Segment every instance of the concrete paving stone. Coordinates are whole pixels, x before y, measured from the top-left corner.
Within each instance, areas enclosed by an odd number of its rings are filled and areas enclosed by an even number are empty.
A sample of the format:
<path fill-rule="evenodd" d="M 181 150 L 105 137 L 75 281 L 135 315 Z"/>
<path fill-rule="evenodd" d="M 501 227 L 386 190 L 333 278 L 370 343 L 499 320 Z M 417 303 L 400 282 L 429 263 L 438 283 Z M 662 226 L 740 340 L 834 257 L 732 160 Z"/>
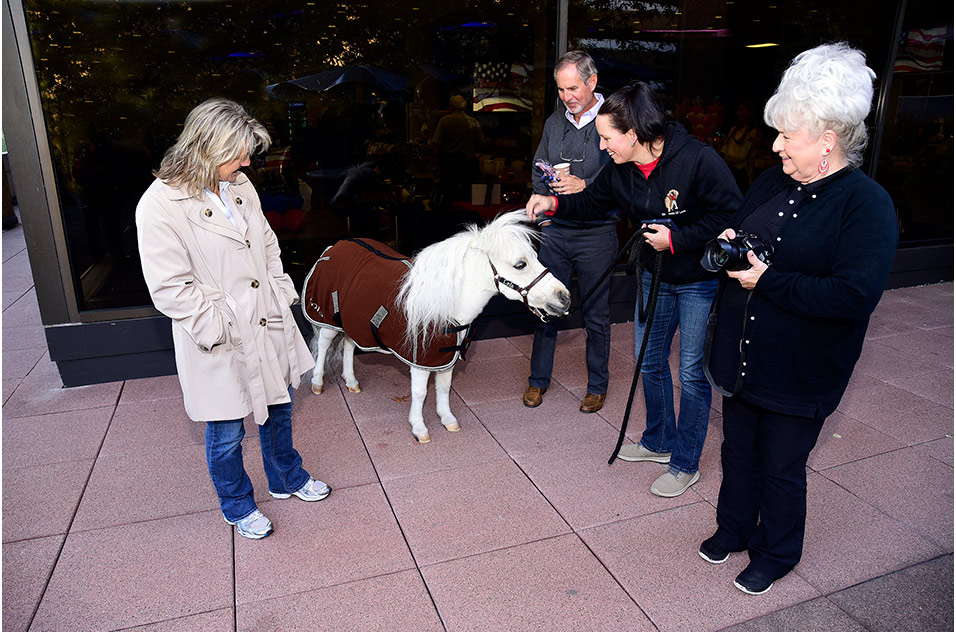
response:
<path fill-rule="evenodd" d="M 953 336 L 948 332 L 942 332 L 936 327 L 945 323 L 940 322 L 930 328 L 904 332 L 882 339 L 880 343 L 897 350 L 897 354 L 918 359 L 931 366 L 937 366 L 953 368 Z M 952 326 L 952 312 L 947 322 Z"/>
<path fill-rule="evenodd" d="M 117 407 L 101 451 L 102 456 L 126 453 L 141 454 L 172 448 L 178 448 L 190 445 L 205 445 L 205 423 L 192 421 L 187 416 L 182 399 L 168 398 L 167 399 L 121 402 Z"/>
<path fill-rule="evenodd" d="M 951 553 L 860 584 L 828 596 L 829 600 L 861 622 L 867 630 L 874 632 L 895 632 L 901 630 L 952 630 L 954 605 L 954 561 Z"/>
<path fill-rule="evenodd" d="M 867 341 L 864 345 L 859 359 L 854 369 L 852 380 L 858 378 L 857 374 L 862 373 L 876 378 L 884 382 L 905 377 L 919 376 L 928 373 L 936 372 L 946 368 L 940 365 L 923 361 L 917 357 L 902 352 L 884 343 L 889 338 L 883 338 L 873 341 Z"/>
<path fill-rule="evenodd" d="M 528 358 L 521 355 L 460 363 L 456 367 L 451 388 L 470 406 L 489 402 L 511 400 L 519 402 L 528 385 L 527 379 L 530 369 Z"/>
<path fill-rule="evenodd" d="M 916 376 L 908 376 L 897 379 L 889 380 L 890 384 L 930 400 L 953 409 L 954 393 L 953 371 L 949 369 Z"/>
<path fill-rule="evenodd" d="M 233 608 L 225 608 L 191 615 L 124 629 L 139 632 L 192 632 L 196 631 L 209 632 L 231 632 L 235 630 L 235 613 Z"/>
<path fill-rule="evenodd" d="M 385 491 L 417 563 L 422 566 L 568 533 L 570 529 L 547 501 L 514 463 L 496 461 L 489 463 L 384 482 Z"/>
<path fill-rule="evenodd" d="M 822 475 L 876 508 L 951 551 L 954 537 L 953 518 L 953 467 L 934 459 L 921 458 L 920 454 L 912 447 L 878 455 L 822 471 Z"/>
<path fill-rule="evenodd" d="M 900 441 L 905 445 L 912 445 L 940 438 L 953 432 L 953 409 L 936 403 L 905 390 L 888 384 L 883 386 L 848 389 L 838 407 L 837 411 Z"/>
<path fill-rule="evenodd" d="M 579 411 L 580 402 L 558 385 L 552 385 L 545 394 L 541 405 L 535 408 L 527 408 L 519 399 L 474 405 L 474 409 L 484 425 L 505 450 L 512 456 L 535 454 L 562 448 L 569 445 L 582 445 L 598 443 L 610 450 L 617 438 L 615 430 L 601 416 L 594 414 L 584 414 Z"/>
<path fill-rule="evenodd" d="M 514 336 L 506 339 L 524 355 L 529 358 L 531 357 L 533 346 L 533 334 L 526 334 L 528 335 Z M 565 344 L 563 340 L 560 340 L 560 344 Z"/>
<path fill-rule="evenodd" d="M 2 314 L 3 322 L 10 326 L 28 326 L 42 324 L 35 290 L 31 290 L 22 295 L 18 299 L 8 306 L 4 307 Z"/>
<path fill-rule="evenodd" d="M 642 611 L 575 536 L 566 535 L 429 566 L 421 570 L 447 629 L 459 631 L 514 630 L 547 630 L 556 632 L 588 630 L 656 630 Z"/>
<path fill-rule="evenodd" d="M 633 363 L 626 373 L 611 374 L 607 397 L 603 407 L 596 414 L 607 421 L 614 429 L 617 434 L 624 419 L 633 371 Z M 646 427 L 646 407 L 640 383 L 635 393 L 628 421 L 627 437 L 635 442 L 639 441 Z M 583 401 L 587 389 L 581 387 L 570 390 L 578 402 Z M 675 389 L 675 397 L 679 400 L 679 389 Z"/>
<path fill-rule="evenodd" d="M 803 558 L 794 571 L 824 594 L 830 593 L 915 563 L 930 559 L 946 552 L 944 548 L 906 526 L 820 474 L 812 473 L 808 475 L 808 513 Z"/>
<path fill-rule="evenodd" d="M 478 340 L 473 342 L 466 352 L 466 361 L 475 361 L 506 357 L 521 356 L 522 352 L 507 338 L 498 338 L 494 339 Z"/>
<path fill-rule="evenodd" d="M 722 416 L 711 411 L 708 430 L 699 462 L 700 480 L 690 488 L 700 496 L 715 505 L 716 503 L 722 478 L 722 470 L 720 450 L 723 439 Z"/>
<path fill-rule="evenodd" d="M 826 419 L 816 445 L 812 451 L 808 460 L 808 466 L 815 470 L 821 470 L 901 448 L 903 443 L 839 412 L 835 412 Z"/>
<path fill-rule="evenodd" d="M 102 443 L 113 413 L 113 407 L 105 407 L 77 411 L 27 417 L 12 417 L 4 420 L 2 437 L 3 470 L 95 458 Z"/>
<path fill-rule="evenodd" d="M 82 531 L 219 509 L 219 503 L 206 466 L 205 452 L 202 446 L 191 445 L 149 452 L 102 455 L 97 459 L 71 528 L 71 532 Z M 266 488 L 256 489 L 258 500 L 269 499 Z M 250 458 L 248 444 L 244 442 L 246 460 Z"/>
<path fill-rule="evenodd" d="M 120 400 L 121 405 L 158 399 L 177 399 L 182 400 L 183 396 L 178 375 L 163 376 L 126 380 L 123 389 Z"/>
<path fill-rule="evenodd" d="M 659 630 L 714 630 L 751 619 L 821 595 L 801 577 L 791 574 L 776 582 L 771 591 L 760 597 L 748 596 L 733 586 L 733 579 L 748 563 L 746 554 L 733 554 L 725 564 L 715 565 L 702 561 L 697 552 L 700 542 L 713 534 L 716 525 L 714 508 L 707 503 L 695 503 L 644 516 L 580 531 L 579 535 L 588 547 L 631 596 Z"/>
<path fill-rule="evenodd" d="M 40 323 L 37 323 L 24 326 L 14 326 L 4 322 L 2 326 L 2 347 L 4 355 L 4 361 L 6 361 L 6 353 L 11 350 L 24 349 L 39 349 L 46 350 L 46 339 L 43 327 Z"/>
<path fill-rule="evenodd" d="M 415 568 L 414 563 L 385 496 L 378 484 L 333 491 L 329 497 L 319 502 L 307 503 L 295 497 L 258 503 L 260 509 L 274 524 L 275 532 L 264 540 L 254 541 L 235 535 L 235 562 L 236 604 L 242 605 L 271 598 L 295 594 Z M 283 581 L 263 582 L 262 577 L 281 577 Z"/>
<path fill-rule="evenodd" d="M 317 403 L 321 398 L 309 393 L 296 398 L 293 413 L 293 445 L 302 458 L 304 467 L 312 477 L 324 481 L 336 490 L 379 482 L 365 445 L 343 402 L 329 407 L 329 413 L 325 413 L 325 408 Z M 245 466 L 258 496 L 267 498 L 268 482 L 262 462 L 258 426 L 250 416 L 245 421 L 246 435 L 245 444 Z"/>
<path fill-rule="evenodd" d="M 47 589 L 42 598 L 32 629 L 41 630 L 96 630 L 125 628 L 203 613 L 232 606 L 233 568 L 231 553 L 230 527 L 223 522 L 219 511 L 213 511 L 71 534 L 67 538 Z"/>
<path fill-rule="evenodd" d="M 952 435 L 948 435 L 940 439 L 913 446 L 913 449 L 920 454 L 934 458 L 953 467 L 954 463 L 954 444 Z"/>
<path fill-rule="evenodd" d="M 650 493 L 651 484 L 666 470 L 666 466 L 654 463 L 634 463 L 617 460 L 610 466 L 606 463 L 612 445 L 603 443 L 597 444 L 592 443 L 516 457 L 517 463 L 540 491 L 561 515 L 576 531 L 595 526 L 670 509 L 677 506 L 701 501 L 701 497 L 691 490 L 676 498 L 668 499 L 658 497 Z"/>
<path fill-rule="evenodd" d="M 820 597 L 761 616 L 746 622 L 724 628 L 721 632 L 867 632 L 867 628 L 863 627 L 850 616 L 825 597 Z"/>
<path fill-rule="evenodd" d="M 29 260 L 26 254 L 26 246 L 21 224 L 20 226 L 2 232 L 2 255 L 5 270 L 8 266 L 12 269 L 16 269 L 25 267 L 29 270 Z"/>
<path fill-rule="evenodd" d="M 68 388 L 64 388 L 58 374 L 53 374 L 48 371 L 34 371 L 22 379 L 20 385 L 3 406 L 3 417 L 23 417 L 57 412 L 72 411 L 115 405 L 123 382 L 115 382 Z"/>
<path fill-rule="evenodd" d="M 13 305 L 18 300 L 29 290 L 32 284 L 25 287 L 17 287 L 18 284 L 14 283 L 4 283 L 3 285 L 2 298 L 0 298 L 0 307 L 4 310 Z"/>
<path fill-rule="evenodd" d="M 67 533 L 94 462 L 89 459 L 7 470 L 3 472 L 2 489 L 2 530 L 4 543 L 26 539 Z"/>
<path fill-rule="evenodd" d="M 428 444 L 418 443 L 412 434 L 407 420 L 388 417 L 380 417 L 359 422 L 358 426 L 368 452 L 375 464 L 375 471 L 382 480 L 389 480 L 431 472 L 446 470 L 498 460 L 508 459 L 508 454 L 456 394 L 452 393 L 450 397 L 452 411 L 458 420 L 462 430 L 455 432 L 446 431 L 437 418 L 427 424 L 431 440 Z"/>
<path fill-rule="evenodd" d="M 577 348 L 559 347 L 555 354 L 552 380 L 556 381 L 572 392 L 579 388 L 587 393 L 588 381 L 588 371 L 585 348 Z M 635 363 L 633 358 L 616 352 L 609 353 L 608 370 L 610 376 L 623 376 L 627 378 L 623 382 L 629 386 L 631 377 L 633 375 Z M 607 392 L 611 391 L 611 384 L 609 379 Z"/>
<path fill-rule="evenodd" d="M 311 390 L 311 374 L 307 374 L 298 388 L 294 390 L 293 395 L 294 408 L 293 413 L 293 420 L 294 426 L 311 428 L 321 433 L 324 422 L 331 419 L 336 420 L 347 419 L 351 421 L 351 414 L 343 392 L 345 390 L 344 381 L 338 380 L 336 384 L 330 383 L 330 388 L 317 396 Z"/>
<path fill-rule="evenodd" d="M 408 419 L 411 389 L 409 367 L 391 355 L 375 353 L 356 354 L 354 361 L 354 370 L 361 389 L 361 393 L 350 393 L 342 387 L 349 412 L 356 421 L 387 415 L 393 416 L 397 419 Z M 434 410 L 434 381 L 430 379 L 424 408 Z M 337 397 L 333 391 L 324 391 L 319 397 L 321 401 L 327 400 L 326 396 Z M 331 378 L 327 376 L 325 382 L 332 385 Z M 334 383 L 338 384 L 342 381 L 338 377 Z M 457 376 L 457 369 L 453 375 Z"/>
<path fill-rule="evenodd" d="M 2 381 L 2 400 L 4 404 L 19 386 L 21 379 L 19 378 L 8 379 L 4 378 Z"/>
<path fill-rule="evenodd" d="M 2 550 L 3 571 L 2 578 L 2 612 L 3 630 L 11 632 L 25 632 L 28 628 L 45 589 L 66 535 L 58 535 L 3 544 Z"/>
<path fill-rule="evenodd" d="M 238 605 L 237 610 L 237 631 L 296 630 L 339 632 L 394 632 L 404 630 L 420 632 L 439 632 L 445 629 L 418 571 L 408 570 L 266 600 Z"/>

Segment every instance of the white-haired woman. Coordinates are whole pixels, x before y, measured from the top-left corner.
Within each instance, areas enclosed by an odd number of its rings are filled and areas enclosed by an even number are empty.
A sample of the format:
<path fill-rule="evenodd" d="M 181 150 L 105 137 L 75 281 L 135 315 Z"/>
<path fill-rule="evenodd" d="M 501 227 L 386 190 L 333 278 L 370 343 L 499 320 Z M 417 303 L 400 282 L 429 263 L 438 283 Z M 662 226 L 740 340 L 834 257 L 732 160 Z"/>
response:
<path fill-rule="evenodd" d="M 717 506 L 717 532 L 700 545 L 699 554 L 710 563 L 723 563 L 732 552 L 747 550 L 750 562 L 733 583 L 744 592 L 761 595 L 801 559 L 806 517 L 806 463 L 826 417 L 836 409 L 861 351 L 869 317 L 879 300 L 893 260 L 898 234 L 894 205 L 885 190 L 858 170 L 867 138 L 865 120 L 871 105 L 875 74 L 866 66 L 864 54 L 842 43 L 816 47 L 795 57 L 765 109 L 764 121 L 779 131 L 773 148 L 782 160 L 781 168 L 771 168 L 757 178 L 721 238 L 727 240 L 742 232 L 752 234 L 775 248 L 769 266 L 748 251 L 749 269 L 727 272 L 710 318 L 711 343 L 706 361 L 709 379 L 723 397 L 722 481 Z"/>
<path fill-rule="evenodd" d="M 294 495 L 309 502 L 327 498 L 331 488 L 309 476 L 291 442 L 292 389 L 314 363 L 289 307 L 299 299 L 291 279 L 283 271 L 277 239 L 264 217 L 256 191 L 240 168 L 249 165 L 251 153 L 267 150 L 271 140 L 266 129 L 237 104 L 220 98 L 201 103 L 189 114 L 177 143 L 165 154 L 155 180 L 142 197 L 136 209 L 139 249 L 144 277 L 156 309 L 171 318 L 174 348 L 187 416 L 205 423 L 207 465 L 226 521 L 245 537 L 256 540 L 272 533 L 272 523 L 258 509 L 242 460 L 243 418 L 252 412 L 259 427 L 261 453 L 271 496 L 282 499 Z"/>

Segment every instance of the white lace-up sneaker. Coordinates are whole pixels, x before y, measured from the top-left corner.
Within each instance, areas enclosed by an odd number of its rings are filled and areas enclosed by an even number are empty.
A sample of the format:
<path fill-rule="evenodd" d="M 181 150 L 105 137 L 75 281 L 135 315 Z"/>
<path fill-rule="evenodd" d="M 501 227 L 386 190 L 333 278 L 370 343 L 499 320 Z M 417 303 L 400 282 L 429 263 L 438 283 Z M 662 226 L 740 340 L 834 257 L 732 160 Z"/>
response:
<path fill-rule="evenodd" d="M 228 524 L 236 526 L 239 534 L 246 538 L 255 540 L 265 538 L 273 532 L 273 526 L 271 521 L 257 509 L 249 515 L 237 521 L 233 521 L 225 520 Z"/>
<path fill-rule="evenodd" d="M 280 493 L 269 491 L 270 495 L 277 499 L 285 499 L 289 498 L 293 495 L 305 501 L 310 502 L 319 501 L 328 497 L 331 492 L 330 486 L 320 480 L 316 480 L 311 478 L 299 489 L 291 493 Z"/>

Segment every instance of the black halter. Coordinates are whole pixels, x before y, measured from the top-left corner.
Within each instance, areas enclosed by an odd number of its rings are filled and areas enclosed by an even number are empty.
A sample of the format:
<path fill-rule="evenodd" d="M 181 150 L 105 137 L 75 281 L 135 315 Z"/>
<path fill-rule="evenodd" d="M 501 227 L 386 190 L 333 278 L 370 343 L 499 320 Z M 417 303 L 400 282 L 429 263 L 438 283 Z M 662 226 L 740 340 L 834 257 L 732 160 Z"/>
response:
<path fill-rule="evenodd" d="M 528 302 L 528 295 L 531 289 L 541 280 L 550 273 L 549 269 L 545 267 L 541 273 L 526 286 L 522 288 L 515 283 L 505 278 L 499 274 L 490 258 L 489 263 L 493 272 L 496 291 L 501 292 L 499 284 L 504 285 L 517 292 L 521 297 L 526 307 L 540 319 L 544 322 L 547 322 L 547 315 L 537 308 L 531 306 Z"/>

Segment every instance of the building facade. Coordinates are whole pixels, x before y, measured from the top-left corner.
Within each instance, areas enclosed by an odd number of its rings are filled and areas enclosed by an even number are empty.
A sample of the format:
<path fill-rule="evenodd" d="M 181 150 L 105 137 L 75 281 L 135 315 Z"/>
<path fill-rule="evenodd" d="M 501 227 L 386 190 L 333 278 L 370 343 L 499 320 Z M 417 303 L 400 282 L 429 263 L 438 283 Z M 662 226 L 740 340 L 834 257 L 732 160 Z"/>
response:
<path fill-rule="evenodd" d="M 189 110 L 208 97 L 223 96 L 240 102 L 269 128 L 275 143 L 249 170 L 280 242 L 287 271 L 299 285 L 322 249 L 344 236 L 370 236 L 409 254 L 456 231 L 462 222 L 480 221 L 508 208 L 519 208 L 530 193 L 530 163 L 545 120 L 558 104 L 551 75 L 555 59 L 568 49 L 587 49 L 598 63 L 600 92 L 608 94 L 635 78 L 651 83 L 672 101 L 672 115 L 698 137 L 724 152 L 742 187 L 778 160 L 770 149 L 774 134 L 762 123 L 762 107 L 792 56 L 819 43 L 842 40 L 863 50 L 879 78 L 864 169 L 891 193 L 897 208 L 901 236 L 892 287 L 953 279 L 953 10 L 951 4 L 916 0 L 854 0 L 843 3 L 724 0 L 646 2 L 634 0 L 435 0 L 378 2 L 186 0 L 181 1 L 3 0 L 3 126 L 50 353 L 66 386 L 174 373 L 169 321 L 151 308 L 136 251 L 134 208 L 165 151 L 174 141 Z M 441 186 L 442 161 L 431 136 L 454 95 L 464 96 L 483 131 L 459 188 Z M 482 320 L 480 337 L 529 332 L 534 320 L 518 305 L 494 300 Z M 632 318 L 634 282 L 621 271 L 612 278 L 614 320 Z M 622 241 L 632 228 L 621 226 Z"/>

